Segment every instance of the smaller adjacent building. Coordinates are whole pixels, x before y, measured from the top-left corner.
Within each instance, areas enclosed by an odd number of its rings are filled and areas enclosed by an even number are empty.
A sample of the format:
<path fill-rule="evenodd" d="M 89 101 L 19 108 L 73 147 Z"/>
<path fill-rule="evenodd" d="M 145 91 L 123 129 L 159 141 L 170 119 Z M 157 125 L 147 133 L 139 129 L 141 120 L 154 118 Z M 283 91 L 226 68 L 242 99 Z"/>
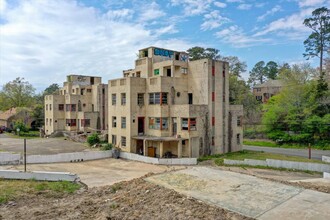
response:
<path fill-rule="evenodd" d="M 5 127 L 11 129 L 13 129 L 15 120 L 16 121 L 21 121 L 28 127 L 29 127 L 33 128 L 35 124 L 35 120 L 31 117 L 30 110 L 25 108 L 10 108 L 9 110 L 5 111 L 4 112 L 0 111 L 0 127 Z"/>
<path fill-rule="evenodd" d="M 68 75 L 67 79 L 62 88 L 60 88 L 59 94 L 47 95 L 45 97 L 45 134 L 49 135 L 57 131 L 83 132 L 100 131 L 106 131 L 108 126 L 108 114 L 107 110 L 108 100 L 108 85 L 101 82 L 101 77 L 77 75 Z"/>
<path fill-rule="evenodd" d="M 260 84 L 257 85 L 253 87 L 253 93 L 257 100 L 263 103 L 267 103 L 270 98 L 275 95 L 278 94 L 283 87 L 283 82 L 280 80 L 268 80 L 267 82 Z"/>

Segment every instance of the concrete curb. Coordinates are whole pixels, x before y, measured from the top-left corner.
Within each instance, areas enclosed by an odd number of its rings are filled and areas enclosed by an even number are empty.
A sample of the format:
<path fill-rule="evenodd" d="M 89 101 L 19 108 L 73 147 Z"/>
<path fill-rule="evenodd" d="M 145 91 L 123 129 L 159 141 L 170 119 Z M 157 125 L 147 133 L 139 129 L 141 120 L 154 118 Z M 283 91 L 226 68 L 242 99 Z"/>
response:
<path fill-rule="evenodd" d="M 196 165 L 197 163 L 197 158 L 156 158 L 144 156 L 132 153 L 124 152 L 120 152 L 120 158 L 137 161 L 154 164 L 165 165 Z"/>
<path fill-rule="evenodd" d="M 9 179 L 13 179 L 26 180 L 31 179 L 43 181 L 69 181 L 71 182 L 80 181 L 79 177 L 75 174 L 74 174 L 67 172 L 50 172 L 38 171 L 26 172 L 15 170 L 0 170 L 0 178 Z"/>

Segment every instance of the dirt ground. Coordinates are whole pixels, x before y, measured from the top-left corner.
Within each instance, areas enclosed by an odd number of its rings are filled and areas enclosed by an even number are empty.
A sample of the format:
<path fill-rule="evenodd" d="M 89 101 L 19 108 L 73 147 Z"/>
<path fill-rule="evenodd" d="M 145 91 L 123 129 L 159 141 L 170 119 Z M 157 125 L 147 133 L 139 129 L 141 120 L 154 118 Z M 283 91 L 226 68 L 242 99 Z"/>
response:
<path fill-rule="evenodd" d="M 209 205 L 193 198 L 182 195 L 172 190 L 147 182 L 142 177 L 128 181 L 118 183 L 112 186 L 98 187 L 80 191 L 73 195 L 69 195 L 59 198 L 46 198 L 43 194 L 35 195 L 27 195 L 16 201 L 8 203 L 4 205 L 0 205 L 0 219 L 28 219 L 32 220 L 37 219 L 110 219 L 114 220 L 118 219 L 234 219 L 236 220 L 251 219 L 218 207 Z"/>

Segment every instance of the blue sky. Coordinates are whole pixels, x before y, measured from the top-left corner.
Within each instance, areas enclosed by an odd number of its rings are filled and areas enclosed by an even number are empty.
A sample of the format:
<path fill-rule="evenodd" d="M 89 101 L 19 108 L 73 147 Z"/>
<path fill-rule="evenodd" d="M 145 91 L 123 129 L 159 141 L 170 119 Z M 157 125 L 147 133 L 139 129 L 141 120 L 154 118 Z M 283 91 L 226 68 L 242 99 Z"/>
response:
<path fill-rule="evenodd" d="M 310 17 L 313 10 L 319 7 L 330 7 L 330 0 L 273 0 L 269 1 L 247 0 L 162 0 L 155 1 L 136 0 L 0 0 L 0 86 L 18 77 L 23 77 L 36 87 L 38 91 L 42 91 L 49 85 L 53 83 L 62 84 L 67 74 L 97 75 L 103 77 L 103 82 L 122 76 L 122 70 L 132 68 L 138 50 L 150 46 L 155 46 L 182 51 L 194 46 L 213 47 L 220 50 L 221 55 L 228 56 L 237 56 L 248 64 L 248 71 L 260 60 L 277 62 L 300 63 L 306 61 L 303 56 L 304 49 L 303 42 L 311 32 L 302 23 L 306 17 Z M 317 65 L 317 60 L 311 60 L 313 66 Z M 242 76 L 248 78 L 248 72 Z"/>

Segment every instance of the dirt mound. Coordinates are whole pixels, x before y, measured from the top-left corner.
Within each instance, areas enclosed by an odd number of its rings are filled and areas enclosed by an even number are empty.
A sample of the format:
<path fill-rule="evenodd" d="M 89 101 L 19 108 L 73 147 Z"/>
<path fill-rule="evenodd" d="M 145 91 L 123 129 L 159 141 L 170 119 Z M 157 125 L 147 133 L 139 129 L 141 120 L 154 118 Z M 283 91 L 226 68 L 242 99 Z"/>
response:
<path fill-rule="evenodd" d="M 10 202 L 0 206 L 0 219 L 96 219 L 110 219 L 114 220 L 119 219 L 238 219 L 250 219 L 240 215 L 217 207 L 206 204 L 193 198 L 182 195 L 172 190 L 144 181 L 144 177 L 136 179 L 118 183 L 111 186 L 92 188 L 87 190 L 81 190 L 72 195 L 68 194 L 59 198 L 52 196 L 40 194 L 30 194 L 20 198 L 16 201 Z"/>

